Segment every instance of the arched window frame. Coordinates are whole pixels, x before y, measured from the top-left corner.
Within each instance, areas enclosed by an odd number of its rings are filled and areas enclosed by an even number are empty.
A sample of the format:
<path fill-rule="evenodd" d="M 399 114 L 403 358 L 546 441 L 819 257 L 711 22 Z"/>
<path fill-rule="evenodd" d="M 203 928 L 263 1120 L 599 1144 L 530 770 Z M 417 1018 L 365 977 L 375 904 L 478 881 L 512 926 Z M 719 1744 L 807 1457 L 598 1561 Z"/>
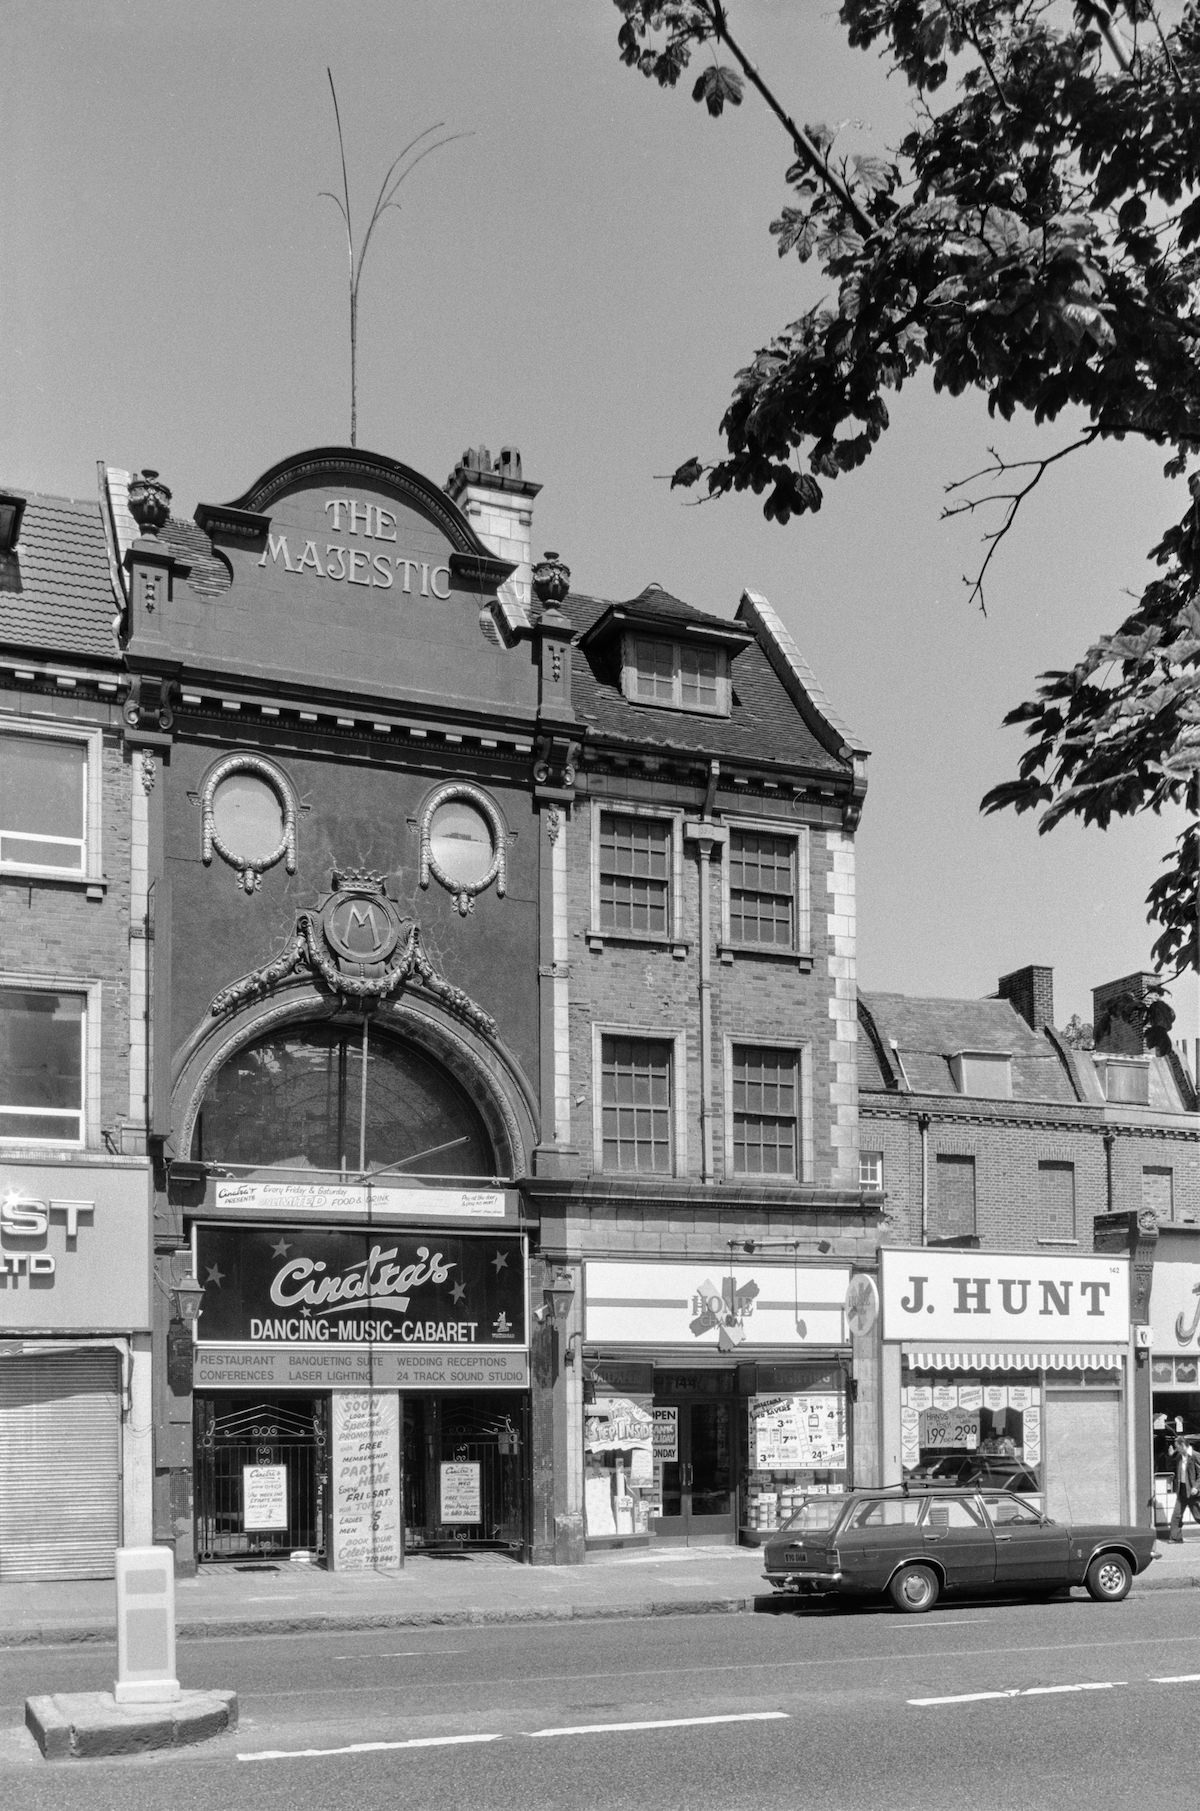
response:
<path fill-rule="evenodd" d="M 275 764 L 258 754 L 242 751 L 225 756 L 217 763 L 206 779 L 201 798 L 202 820 L 202 861 L 210 866 L 214 852 L 238 873 L 240 884 L 248 895 L 259 889 L 262 874 L 284 859 L 288 874 L 297 871 L 297 805 L 294 793 L 285 775 Z M 215 815 L 216 793 L 222 783 L 236 773 L 248 773 L 263 780 L 271 789 L 279 802 L 283 818 L 283 831 L 279 844 L 265 856 L 238 856 L 223 844 L 216 826 Z"/>
<path fill-rule="evenodd" d="M 431 876 L 454 897 L 455 908 L 464 917 L 474 909 L 474 899 L 494 883 L 499 898 L 506 894 L 508 830 L 494 801 L 482 789 L 465 782 L 449 782 L 437 788 L 426 802 L 419 820 L 419 885 L 426 889 Z M 463 800 L 478 810 L 488 823 L 493 840 L 493 859 L 485 875 L 475 882 L 463 883 L 448 875 L 438 863 L 432 849 L 432 829 L 434 816 L 441 806 L 454 800 Z"/>

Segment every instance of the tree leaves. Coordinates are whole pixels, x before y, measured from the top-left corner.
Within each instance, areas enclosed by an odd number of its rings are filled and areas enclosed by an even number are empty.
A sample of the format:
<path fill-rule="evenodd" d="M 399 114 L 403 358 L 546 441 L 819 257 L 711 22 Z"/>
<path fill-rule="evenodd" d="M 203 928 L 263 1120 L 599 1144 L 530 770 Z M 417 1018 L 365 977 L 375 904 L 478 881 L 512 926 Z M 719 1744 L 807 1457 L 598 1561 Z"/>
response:
<path fill-rule="evenodd" d="M 698 50 L 709 60 L 691 92 L 716 117 L 752 84 L 784 129 L 788 201 L 771 227 L 778 255 L 819 260 L 833 299 L 785 326 L 738 374 L 722 422 L 724 457 L 684 462 L 672 482 L 757 495 L 768 519 L 784 524 L 821 506 L 821 485 L 863 464 L 888 425 L 884 398 L 925 367 L 939 392 L 981 391 L 993 413 L 1045 423 L 1076 410 L 1087 426 L 1072 448 L 1133 435 L 1163 446 L 1168 484 L 1191 470 L 1200 454 L 1200 11 L 1139 31 L 1132 54 L 1116 58 L 1092 8 L 1032 7 L 1020 0 L 840 0 L 839 16 L 852 45 L 879 53 L 914 92 L 909 128 L 897 152 L 835 158 L 835 135 L 824 126 L 794 127 L 789 97 L 776 94 L 733 33 L 726 0 L 617 0 L 621 59 L 670 88 Z M 1192 501 L 1152 550 L 1157 569 L 1117 634 L 1098 637 L 1072 669 L 1041 676 L 1035 696 L 1008 715 L 1027 737 L 1018 777 L 991 789 L 983 809 L 1035 811 L 1043 831 L 1070 816 L 1102 827 L 1115 817 L 1186 802 L 1200 814 L 1200 478 L 1192 478 Z M 1197 838 L 1170 851 L 1148 898 L 1163 963 L 1196 962 Z M 1061 454 L 1049 455 L 1017 491 L 992 494 L 1006 509 L 974 588 L 1025 495 Z"/>
<path fill-rule="evenodd" d="M 723 66 L 711 66 L 704 70 L 696 82 L 692 94 L 693 101 L 703 102 L 711 116 L 720 117 L 727 103 L 735 106 L 741 104 L 744 86 L 742 79 L 735 71 Z"/>

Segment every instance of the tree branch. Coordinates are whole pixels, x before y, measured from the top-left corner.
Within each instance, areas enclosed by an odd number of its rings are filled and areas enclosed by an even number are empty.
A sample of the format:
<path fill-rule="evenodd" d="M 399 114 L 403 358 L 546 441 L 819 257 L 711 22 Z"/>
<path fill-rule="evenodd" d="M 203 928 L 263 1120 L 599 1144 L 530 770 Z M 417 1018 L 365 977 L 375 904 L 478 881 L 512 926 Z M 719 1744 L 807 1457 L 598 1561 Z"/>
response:
<path fill-rule="evenodd" d="M 845 208 L 864 238 L 871 238 L 876 230 L 874 223 L 807 133 L 792 120 L 730 32 L 722 0 L 695 0 L 699 10 L 708 19 L 717 38 L 736 60 L 746 79 L 757 91 L 789 135 L 801 161 L 829 188 Z"/>
<path fill-rule="evenodd" d="M 1003 503 L 1007 505 L 1001 527 L 982 536 L 988 552 L 973 580 L 964 573 L 963 582 L 969 585 L 969 602 L 978 602 L 981 613 L 987 615 L 984 587 L 984 578 L 999 545 L 1014 525 L 1020 507 L 1051 466 L 1076 451 L 1089 446 L 1102 436 L 1103 430 L 1098 426 L 1090 429 L 1077 440 L 1042 458 L 1006 461 L 991 447 L 992 464 L 966 477 L 948 483 L 944 488 L 947 496 L 983 479 L 998 478 L 1023 469 L 1032 470 L 1033 476 L 1015 491 L 996 492 L 943 507 L 941 514 L 943 520 L 952 519 L 990 504 Z"/>

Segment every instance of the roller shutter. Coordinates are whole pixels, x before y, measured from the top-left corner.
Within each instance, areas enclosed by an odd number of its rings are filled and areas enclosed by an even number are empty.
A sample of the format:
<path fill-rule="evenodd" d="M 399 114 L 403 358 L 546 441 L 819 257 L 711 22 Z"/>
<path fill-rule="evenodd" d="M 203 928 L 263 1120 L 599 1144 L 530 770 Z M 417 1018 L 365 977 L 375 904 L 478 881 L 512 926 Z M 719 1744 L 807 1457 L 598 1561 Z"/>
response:
<path fill-rule="evenodd" d="M 0 1583 L 27 1580 L 105 1578 L 115 1575 L 114 1552 L 120 1543 L 121 1427 L 118 1356 L 112 1351 L 77 1349 L 66 1353 L 7 1357 L 0 1361 Z"/>

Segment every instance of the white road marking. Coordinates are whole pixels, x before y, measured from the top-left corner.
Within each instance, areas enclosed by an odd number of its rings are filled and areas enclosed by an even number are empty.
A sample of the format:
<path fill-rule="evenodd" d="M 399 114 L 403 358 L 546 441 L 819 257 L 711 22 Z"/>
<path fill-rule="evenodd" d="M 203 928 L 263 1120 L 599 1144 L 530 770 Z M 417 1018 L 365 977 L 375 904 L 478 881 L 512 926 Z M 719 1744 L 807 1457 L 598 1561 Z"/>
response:
<path fill-rule="evenodd" d="M 1020 1695 L 1019 1687 L 1008 1690 L 985 1691 L 976 1693 L 913 1699 L 907 1701 L 911 1706 L 923 1707 L 1014 1698 Z"/>
<path fill-rule="evenodd" d="M 257 1751 L 237 1754 L 238 1761 L 284 1760 L 302 1758 L 319 1758 L 364 1753 L 492 1742 L 504 1739 L 500 1734 L 490 1733 L 358 1743 L 328 1748 L 314 1748 L 294 1750 Z"/>
<path fill-rule="evenodd" d="M 1127 1685 L 1128 1681 L 1112 1681 L 1110 1682 L 1095 1682 L 1030 1688 L 1026 1688 L 1019 1694 L 1023 1696 L 1046 1695 L 1090 1691 L 1103 1691 Z"/>
<path fill-rule="evenodd" d="M 304 1758 L 323 1758 L 366 1753 L 493 1742 L 506 1739 L 501 1733 L 478 1733 L 463 1735 L 355 1743 L 335 1747 L 288 1750 L 255 1751 L 237 1754 L 238 1761 L 286 1760 Z M 788 1714 L 781 1711 L 764 1712 L 549 1728 L 520 1733 L 533 1737 L 584 1735 L 772 1720 L 789 1720 Z"/>
<path fill-rule="evenodd" d="M 1200 1682 L 1200 1674 L 1190 1674 L 1186 1675 L 1166 1676 L 1151 1676 L 1150 1682 L 1166 1684 L 1191 1683 Z"/>
<path fill-rule="evenodd" d="M 771 1720 L 789 1720 L 788 1714 L 781 1711 L 749 1713 L 684 1718 L 608 1723 L 595 1725 L 567 1726 L 543 1729 L 527 1732 L 532 1737 L 566 1736 L 699 1726 Z"/>
<path fill-rule="evenodd" d="M 1051 1695 L 1092 1691 L 1103 1691 L 1128 1684 L 1128 1681 L 1105 1681 L 1040 1687 L 1020 1688 L 906 1700 L 909 1705 L 921 1707 L 1043 1695 Z"/>
<path fill-rule="evenodd" d="M 332 1658 L 336 1661 L 347 1662 L 364 1660 L 369 1661 L 385 1658 L 412 1657 L 435 1657 L 458 1654 L 467 1650 L 420 1649 L 416 1650 L 385 1651 L 378 1653 L 370 1652 L 336 1655 Z"/>

